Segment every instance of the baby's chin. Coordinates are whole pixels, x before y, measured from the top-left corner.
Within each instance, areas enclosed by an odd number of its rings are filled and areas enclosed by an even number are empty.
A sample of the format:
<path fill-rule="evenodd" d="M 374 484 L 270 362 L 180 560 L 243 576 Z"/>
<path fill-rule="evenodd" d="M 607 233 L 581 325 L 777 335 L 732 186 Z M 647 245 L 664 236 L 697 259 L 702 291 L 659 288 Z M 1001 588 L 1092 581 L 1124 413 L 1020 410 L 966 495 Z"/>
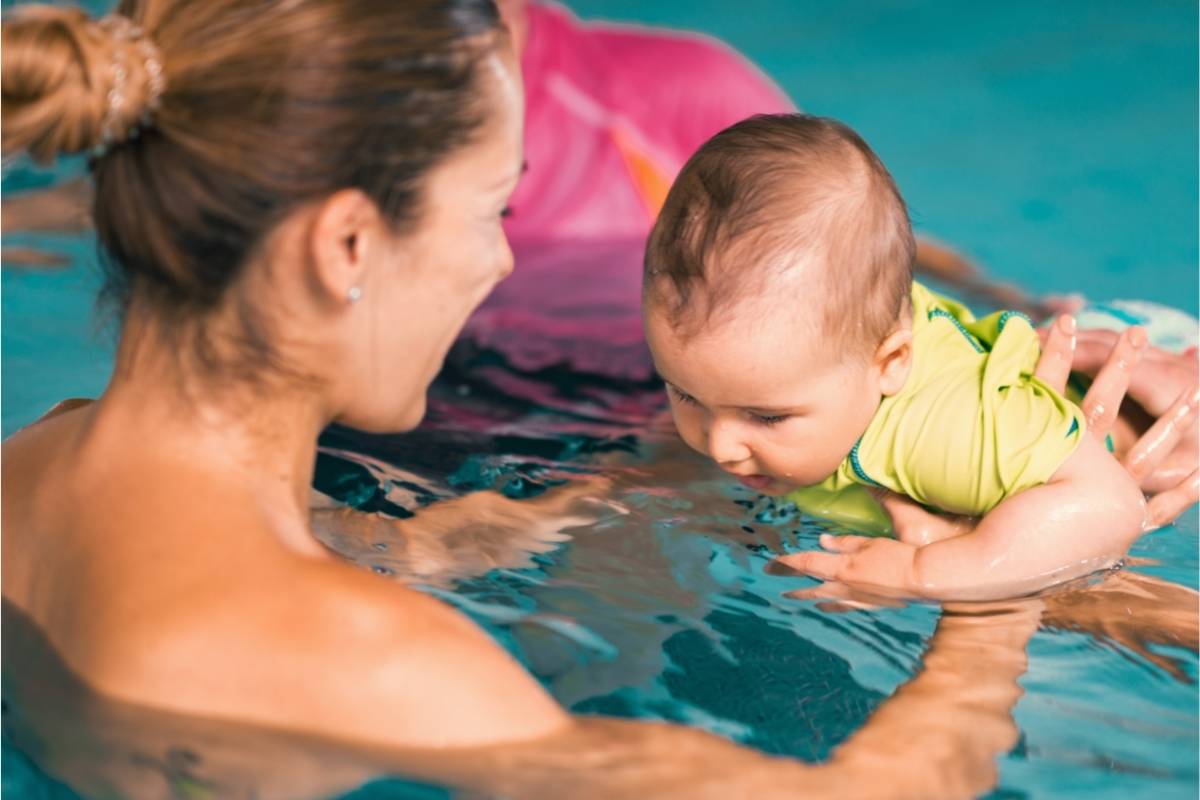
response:
<path fill-rule="evenodd" d="M 737 476 L 737 481 L 746 487 L 760 494 L 771 496 L 781 496 L 791 491 L 794 487 L 771 476 L 758 474 L 746 476 Z"/>

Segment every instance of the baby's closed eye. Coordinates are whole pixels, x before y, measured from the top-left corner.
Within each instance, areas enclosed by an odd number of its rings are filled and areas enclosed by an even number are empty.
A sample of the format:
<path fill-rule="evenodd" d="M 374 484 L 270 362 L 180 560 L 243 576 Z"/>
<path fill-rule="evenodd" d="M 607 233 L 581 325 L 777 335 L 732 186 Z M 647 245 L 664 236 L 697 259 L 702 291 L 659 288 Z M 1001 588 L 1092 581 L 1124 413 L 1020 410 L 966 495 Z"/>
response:
<path fill-rule="evenodd" d="M 667 385 L 669 393 L 679 401 L 691 405 L 699 405 L 698 401 L 693 397 L 672 384 L 668 383 Z"/>

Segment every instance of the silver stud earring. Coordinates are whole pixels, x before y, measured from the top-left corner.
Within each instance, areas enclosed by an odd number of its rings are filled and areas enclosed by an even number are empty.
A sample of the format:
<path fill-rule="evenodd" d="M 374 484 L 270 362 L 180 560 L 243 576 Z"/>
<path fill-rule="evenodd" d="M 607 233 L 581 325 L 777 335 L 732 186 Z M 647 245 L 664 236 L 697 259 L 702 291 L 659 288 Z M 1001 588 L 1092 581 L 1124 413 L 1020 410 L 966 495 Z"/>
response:
<path fill-rule="evenodd" d="M 363 292 L 360 286 L 352 286 L 347 293 L 347 298 L 350 304 L 355 304 L 361 299 Z"/>

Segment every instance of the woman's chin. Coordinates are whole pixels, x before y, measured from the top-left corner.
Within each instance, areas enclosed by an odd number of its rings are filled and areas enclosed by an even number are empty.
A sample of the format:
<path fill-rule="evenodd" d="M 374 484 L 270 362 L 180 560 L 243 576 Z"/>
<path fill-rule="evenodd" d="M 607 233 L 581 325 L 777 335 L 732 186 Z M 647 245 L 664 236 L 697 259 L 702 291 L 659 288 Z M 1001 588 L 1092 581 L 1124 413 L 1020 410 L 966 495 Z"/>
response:
<path fill-rule="evenodd" d="M 402 408 L 381 408 L 352 410 L 338 416 L 333 422 L 368 433 L 383 434 L 407 432 L 417 427 L 422 422 L 427 409 L 425 397 L 422 395 L 419 399 Z"/>

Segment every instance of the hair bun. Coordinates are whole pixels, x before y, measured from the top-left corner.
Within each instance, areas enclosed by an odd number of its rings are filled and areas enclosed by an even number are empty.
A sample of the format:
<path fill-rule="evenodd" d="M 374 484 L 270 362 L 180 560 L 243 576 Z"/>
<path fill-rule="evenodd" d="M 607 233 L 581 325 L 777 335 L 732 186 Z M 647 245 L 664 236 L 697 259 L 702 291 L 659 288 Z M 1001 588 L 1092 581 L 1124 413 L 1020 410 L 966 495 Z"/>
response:
<path fill-rule="evenodd" d="M 112 15 L 96 21 L 79 9 L 30 6 L 15 10 L 2 24 L 3 151 L 5 155 L 24 148 L 38 161 L 48 161 L 58 154 L 102 149 L 122 141 L 139 128 L 156 107 L 164 87 L 163 69 L 157 49 L 127 17 Z"/>

